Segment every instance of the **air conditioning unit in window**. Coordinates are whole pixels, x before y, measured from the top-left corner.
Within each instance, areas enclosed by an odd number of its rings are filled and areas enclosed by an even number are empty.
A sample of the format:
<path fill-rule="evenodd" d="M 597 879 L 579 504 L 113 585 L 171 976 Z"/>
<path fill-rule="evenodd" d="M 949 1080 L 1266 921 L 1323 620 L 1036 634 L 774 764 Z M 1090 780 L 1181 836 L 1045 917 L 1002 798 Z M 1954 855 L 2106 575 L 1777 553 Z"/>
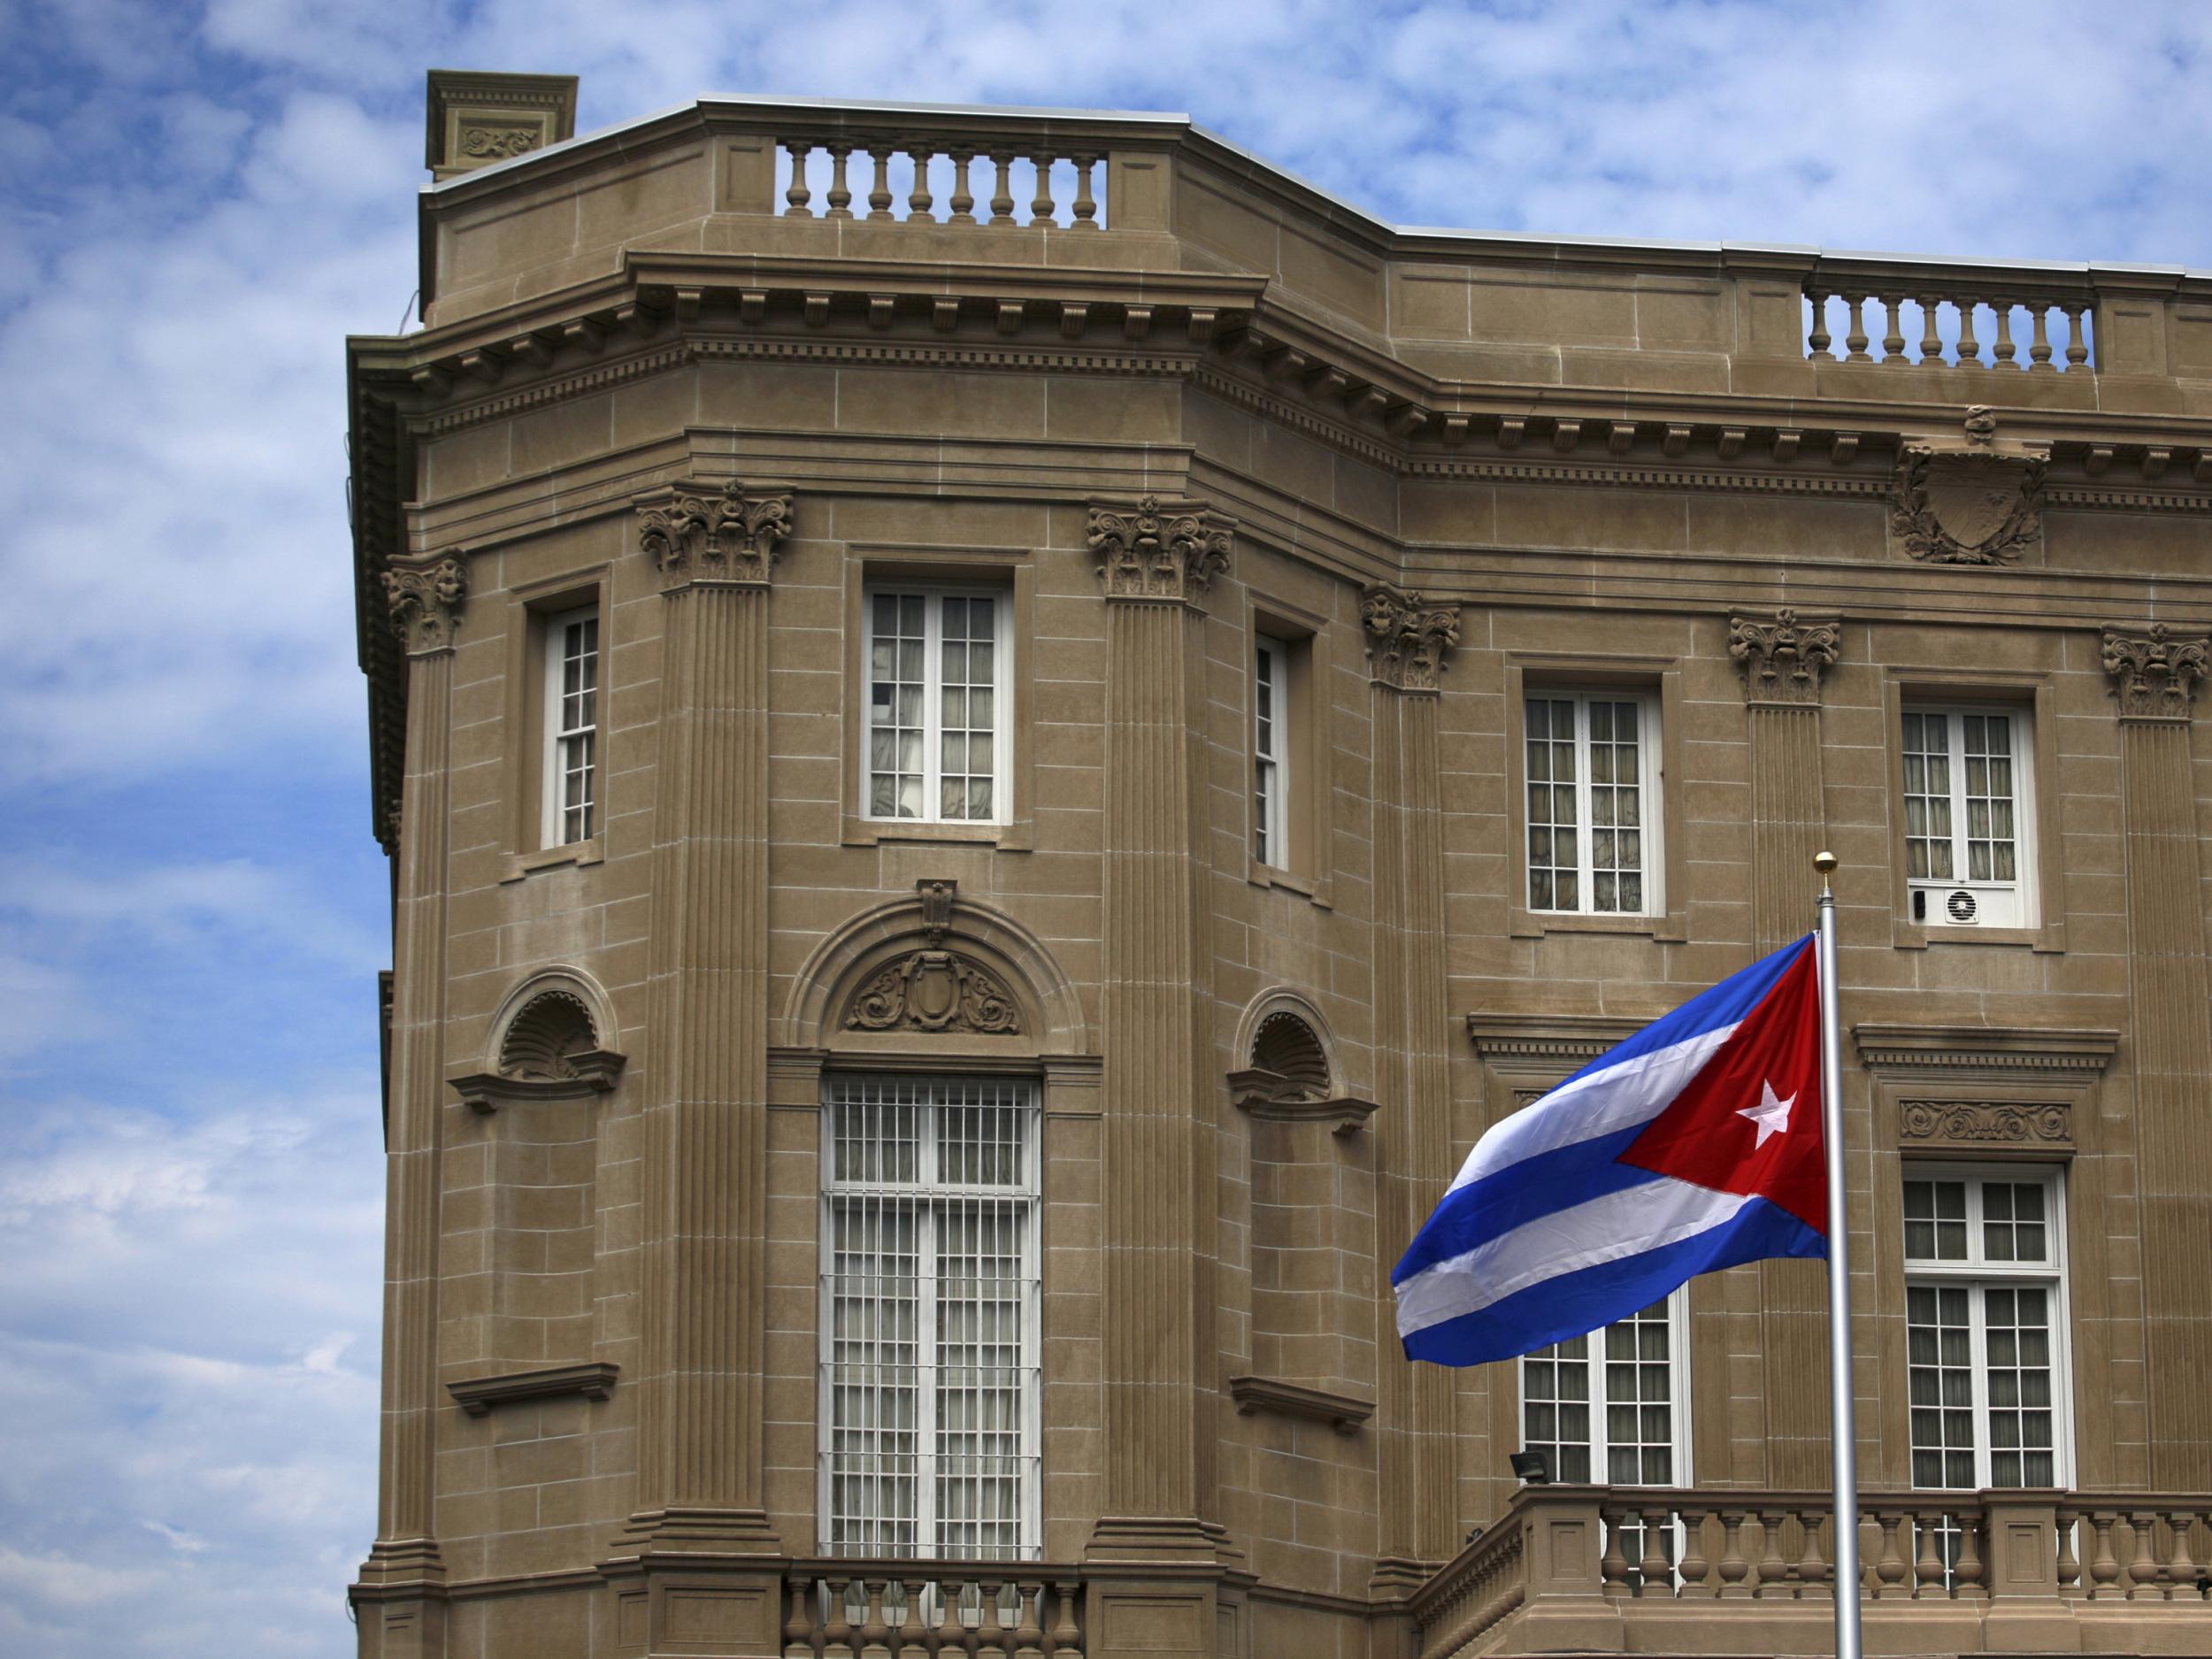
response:
<path fill-rule="evenodd" d="M 1910 919 L 1932 928 L 2011 928 L 2027 926 L 2024 898 L 2016 883 L 1917 880 L 1910 881 Z"/>

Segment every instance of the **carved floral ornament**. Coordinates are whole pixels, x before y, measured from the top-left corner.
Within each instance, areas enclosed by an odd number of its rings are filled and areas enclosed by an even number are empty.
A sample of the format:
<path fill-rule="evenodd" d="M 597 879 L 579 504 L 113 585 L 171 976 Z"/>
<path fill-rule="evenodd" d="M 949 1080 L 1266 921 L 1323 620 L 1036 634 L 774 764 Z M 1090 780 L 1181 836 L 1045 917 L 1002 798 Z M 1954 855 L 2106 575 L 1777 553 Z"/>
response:
<path fill-rule="evenodd" d="M 848 1029 L 867 1032 L 916 1031 L 998 1035 L 1019 1033 L 1018 1006 L 1013 995 L 996 976 L 961 953 L 935 947 L 911 951 L 875 972 L 855 993 L 843 1023 Z"/>
<path fill-rule="evenodd" d="M 467 570 L 460 557 L 449 556 L 427 565 L 392 566 L 382 574 L 390 622 L 396 636 L 411 654 L 423 654 L 450 649 L 467 595 Z"/>
<path fill-rule="evenodd" d="M 1818 703 L 1822 674 L 1835 664 L 1839 649 L 1839 624 L 1834 619 L 1805 619 L 1791 608 L 1781 608 L 1767 621 L 1745 613 L 1731 613 L 1728 652 L 1744 672 L 1747 702 L 1755 704 L 1815 705 Z"/>
<path fill-rule="evenodd" d="M 1892 527 L 1910 557 L 1923 562 L 1983 565 L 2016 564 L 2024 548 L 2040 537 L 2048 445 L 2005 441 L 1997 437 L 1995 415 L 1984 405 L 1967 410 L 1960 436 L 1917 439 L 1901 445 L 1893 487 Z"/>
<path fill-rule="evenodd" d="M 2144 633 L 2107 626 L 2102 633 L 2101 663 L 2120 705 L 2120 718 L 2125 721 L 2187 721 L 2198 686 L 2208 672 L 2208 640 L 2203 636 L 2175 639 L 2164 623 L 2153 623 Z"/>
<path fill-rule="evenodd" d="M 1434 691 L 1459 636 L 1459 605 L 1455 603 L 1434 603 L 1417 590 L 1402 590 L 1379 582 L 1363 590 L 1362 617 L 1368 638 L 1367 652 L 1371 677 L 1379 682 L 1405 691 Z"/>
<path fill-rule="evenodd" d="M 1975 1145 L 2010 1145 L 2062 1148 L 2072 1146 L 2070 1106 L 2063 1103 L 1990 1103 L 1908 1099 L 1900 1102 L 1901 1136 L 1905 1142 L 1939 1142 Z"/>
<path fill-rule="evenodd" d="M 465 124 L 460 128 L 458 147 L 459 154 L 472 158 L 486 160 L 508 159 L 538 149 L 543 134 L 538 126 L 493 126 Z"/>
<path fill-rule="evenodd" d="M 690 482 L 639 502 L 641 546 L 664 576 L 674 581 L 699 580 L 760 584 L 768 580 L 780 542 L 789 534 L 792 496 L 788 489 L 748 495 L 743 483 L 732 479 L 718 488 Z"/>
<path fill-rule="evenodd" d="M 1091 504 L 1086 541 L 1098 562 L 1106 597 L 1191 603 L 1204 593 L 1213 577 L 1227 572 L 1234 521 L 1194 502 L 1162 503 L 1156 495 L 1148 494 L 1133 508 Z"/>

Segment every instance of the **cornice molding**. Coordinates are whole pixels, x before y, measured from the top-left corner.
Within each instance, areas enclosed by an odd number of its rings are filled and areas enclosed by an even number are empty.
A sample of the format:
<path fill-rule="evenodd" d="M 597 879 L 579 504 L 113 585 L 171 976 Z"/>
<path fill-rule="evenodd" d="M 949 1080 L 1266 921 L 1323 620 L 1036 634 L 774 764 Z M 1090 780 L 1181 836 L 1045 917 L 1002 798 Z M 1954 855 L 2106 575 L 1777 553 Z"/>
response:
<path fill-rule="evenodd" d="M 449 1394 L 470 1417 L 486 1417 L 495 1405 L 578 1394 L 597 1402 L 608 1400 L 618 1377 L 619 1364 L 611 1362 L 588 1362 L 450 1381 L 446 1386 Z"/>
<path fill-rule="evenodd" d="M 1258 1121 L 1325 1125 L 1337 1138 L 1348 1137 L 1361 1129 L 1378 1110 L 1378 1103 L 1348 1094 L 1303 1096 L 1290 1093 L 1281 1074 L 1263 1068 L 1249 1067 L 1226 1074 L 1233 1105 L 1248 1116 Z"/>
<path fill-rule="evenodd" d="M 1087 544 L 1096 559 L 1105 597 L 1110 601 L 1163 602 L 1196 606 L 1215 576 L 1227 572 L 1236 520 L 1213 511 L 1202 500 L 1164 501 L 1148 494 L 1133 503 L 1092 500 L 1087 513 Z"/>
<path fill-rule="evenodd" d="M 1479 1056 L 1502 1073 L 1537 1076 L 1559 1075 L 1577 1070 L 1647 1025 L 1650 1020 L 1605 1015 L 1556 1015 L 1472 1011 L 1465 1016 L 1465 1028 Z"/>
<path fill-rule="evenodd" d="M 2186 724 L 2192 717 L 2198 687 L 2207 673 L 2212 644 L 2206 636 L 2174 638 L 2165 623 L 2153 623 L 2144 631 L 2107 626 L 2102 631 L 2101 661 L 2111 682 L 2108 691 L 2117 700 L 2119 719 L 2130 723 Z"/>
<path fill-rule="evenodd" d="M 1366 636 L 1366 657 L 1371 681 L 1401 692 L 1434 694 L 1459 638 L 1461 607 L 1457 602 L 1433 601 L 1418 590 L 1404 590 L 1385 582 L 1369 585 L 1362 594 L 1361 612 Z"/>
<path fill-rule="evenodd" d="M 426 656 L 451 650 L 466 602 L 468 585 L 465 550 L 459 549 L 432 562 L 403 564 L 395 561 L 382 574 L 389 622 L 395 636 L 411 657 Z"/>
<path fill-rule="evenodd" d="M 2108 1029 L 1978 1026 L 1861 1023 L 1851 1029 L 1863 1064 L 1871 1071 L 1915 1075 L 1986 1072 L 2008 1074 L 2021 1081 L 2040 1078 L 2057 1082 L 2087 1083 L 2101 1076 L 2117 1048 L 2120 1033 Z"/>
<path fill-rule="evenodd" d="M 1239 1414 L 1248 1416 L 1262 1411 L 1326 1423 L 1340 1433 L 1350 1434 L 1373 1416 L 1375 1402 L 1284 1380 L 1247 1374 L 1229 1378 L 1229 1393 Z"/>
<path fill-rule="evenodd" d="M 1840 630 L 1838 618 L 1802 618 L 1793 608 L 1784 607 L 1771 612 L 1731 611 L 1728 651 L 1741 671 L 1747 705 L 1818 707 L 1823 673 L 1834 665 L 1839 654 Z"/>
<path fill-rule="evenodd" d="M 461 1102 L 480 1115 L 490 1116 L 502 1108 L 590 1100 L 613 1091 L 627 1060 L 625 1055 L 609 1050 L 595 1049 L 566 1056 L 564 1064 L 573 1074 L 566 1077 L 521 1077 L 496 1071 L 472 1072 L 449 1079 Z"/>
<path fill-rule="evenodd" d="M 768 582 L 780 543 L 789 534 L 792 493 L 787 489 L 749 494 L 742 482 L 733 479 L 719 484 L 682 482 L 634 498 L 641 549 L 660 572 L 665 591 L 693 585 L 764 586 Z"/>

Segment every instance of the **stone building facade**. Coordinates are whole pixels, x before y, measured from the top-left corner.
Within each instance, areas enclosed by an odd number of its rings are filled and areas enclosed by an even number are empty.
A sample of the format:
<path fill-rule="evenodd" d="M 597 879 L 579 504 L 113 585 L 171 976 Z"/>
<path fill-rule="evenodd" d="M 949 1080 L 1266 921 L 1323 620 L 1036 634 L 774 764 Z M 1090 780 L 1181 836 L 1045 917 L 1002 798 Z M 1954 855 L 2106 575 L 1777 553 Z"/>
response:
<path fill-rule="evenodd" d="M 1837 852 L 1870 1651 L 2212 1651 L 2212 1010 L 2207 951 L 2212 743 L 2198 714 L 2212 616 L 2212 278 L 2165 269 L 1969 265 L 1760 246 L 1633 246 L 1394 228 L 1174 117 L 715 100 L 572 140 L 572 81 L 434 75 L 419 332 L 349 342 L 354 528 L 379 835 L 394 861 L 394 967 L 387 998 L 389 1211 L 380 1516 L 353 1599 L 364 1655 L 1422 1655 L 1587 1649 L 1751 1655 L 1826 1650 L 1826 1340 L 1820 1264 L 1774 1262 L 1699 1279 L 1671 1303 L 1520 1366 L 1412 1368 L 1395 1351 L 1388 1269 L 1475 1137 L 1638 1025 L 1810 927 L 1814 851 Z"/>

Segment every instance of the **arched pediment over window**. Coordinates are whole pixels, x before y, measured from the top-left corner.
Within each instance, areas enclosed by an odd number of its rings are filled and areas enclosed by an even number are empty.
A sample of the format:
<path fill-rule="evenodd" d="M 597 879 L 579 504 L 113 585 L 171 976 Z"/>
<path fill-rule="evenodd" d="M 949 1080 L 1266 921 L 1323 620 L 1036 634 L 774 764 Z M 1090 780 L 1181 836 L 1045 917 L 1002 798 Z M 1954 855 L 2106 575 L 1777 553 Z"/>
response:
<path fill-rule="evenodd" d="M 1078 995 L 1041 941 L 1001 911 L 960 895 L 954 880 L 918 881 L 916 895 L 864 910 L 823 940 L 794 979 L 782 1022 L 787 1046 L 831 1049 L 907 1048 L 936 1040 L 1009 1056 L 1089 1054 L 1092 1041 Z"/>

